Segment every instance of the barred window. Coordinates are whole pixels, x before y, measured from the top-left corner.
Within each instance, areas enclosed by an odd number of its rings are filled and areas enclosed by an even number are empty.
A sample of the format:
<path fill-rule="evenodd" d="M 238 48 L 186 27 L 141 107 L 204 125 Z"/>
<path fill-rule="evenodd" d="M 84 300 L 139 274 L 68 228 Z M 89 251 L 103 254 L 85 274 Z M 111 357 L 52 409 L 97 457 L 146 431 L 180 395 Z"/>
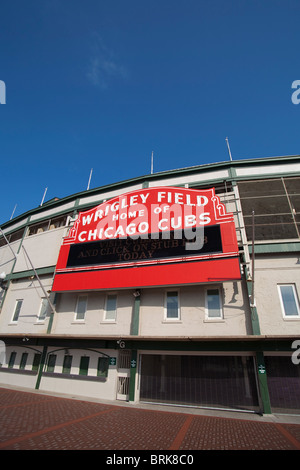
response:
<path fill-rule="evenodd" d="M 246 231 L 248 240 L 252 240 L 252 213 L 254 210 L 255 232 L 255 240 L 294 239 L 299 238 L 300 228 L 300 177 L 294 177 L 292 178 L 281 178 L 264 180 L 244 181 L 239 182 L 238 185 Z"/>

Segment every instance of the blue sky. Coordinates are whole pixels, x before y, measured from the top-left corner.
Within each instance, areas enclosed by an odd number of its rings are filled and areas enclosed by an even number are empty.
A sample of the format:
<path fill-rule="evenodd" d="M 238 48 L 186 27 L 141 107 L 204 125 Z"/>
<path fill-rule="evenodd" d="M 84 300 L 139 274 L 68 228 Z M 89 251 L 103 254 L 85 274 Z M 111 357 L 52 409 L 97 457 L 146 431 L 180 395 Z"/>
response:
<path fill-rule="evenodd" d="M 154 172 L 228 160 L 228 154 L 225 139 L 228 135 L 233 160 L 300 154 L 300 106 L 292 103 L 292 82 L 300 79 L 299 55 L 300 37 L 300 0 L 71 0 L 2 0 L 0 6 L 0 79 L 6 83 L 6 105 L 0 105 L 0 144 L 2 201 L 0 223 L 9 220 L 16 205 L 14 216 L 40 205 L 46 187 L 46 200 L 56 197 L 62 197 L 86 190 L 91 169 L 93 169 L 90 189 L 100 186 L 150 173 L 151 152 L 154 151 Z"/>

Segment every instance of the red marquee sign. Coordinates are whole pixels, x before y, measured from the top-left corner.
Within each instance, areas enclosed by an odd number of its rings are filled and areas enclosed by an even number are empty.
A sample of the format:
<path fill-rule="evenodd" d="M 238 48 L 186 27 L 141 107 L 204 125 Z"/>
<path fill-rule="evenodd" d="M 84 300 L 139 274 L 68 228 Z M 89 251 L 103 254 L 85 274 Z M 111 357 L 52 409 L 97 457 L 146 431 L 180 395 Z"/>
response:
<path fill-rule="evenodd" d="M 61 247 L 55 273 L 53 291 L 130 288 L 152 286 L 226 281 L 241 278 L 233 213 L 227 213 L 224 206 L 220 201 L 213 188 L 206 190 L 193 190 L 185 188 L 165 187 L 140 189 L 111 199 L 88 211 L 80 213 L 78 217 Z"/>

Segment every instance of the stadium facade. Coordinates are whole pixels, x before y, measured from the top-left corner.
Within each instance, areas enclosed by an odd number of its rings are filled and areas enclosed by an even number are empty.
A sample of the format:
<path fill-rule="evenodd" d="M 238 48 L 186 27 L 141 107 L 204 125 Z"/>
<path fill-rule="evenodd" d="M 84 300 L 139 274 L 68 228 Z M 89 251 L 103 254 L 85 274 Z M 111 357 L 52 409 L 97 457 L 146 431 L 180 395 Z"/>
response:
<path fill-rule="evenodd" d="M 1 354 L 0 383 L 4 386 L 15 386 L 108 400 L 120 400 L 235 410 L 264 413 L 300 413 L 300 312 L 299 303 L 300 281 L 300 156 L 289 156 L 216 163 L 157 173 L 82 192 L 60 199 L 55 198 L 1 225 L 0 240 L 1 303 L 0 324 L 0 340 L 6 354 Z"/>

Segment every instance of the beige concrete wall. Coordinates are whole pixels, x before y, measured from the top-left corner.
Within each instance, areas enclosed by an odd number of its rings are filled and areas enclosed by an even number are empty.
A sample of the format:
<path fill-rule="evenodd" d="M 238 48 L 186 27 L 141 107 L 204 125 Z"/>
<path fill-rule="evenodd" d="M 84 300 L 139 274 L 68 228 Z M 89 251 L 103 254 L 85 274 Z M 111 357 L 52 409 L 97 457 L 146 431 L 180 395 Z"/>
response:
<path fill-rule="evenodd" d="M 299 297 L 300 289 L 300 271 L 299 256 L 292 254 L 283 254 L 285 255 L 256 256 L 255 265 L 255 296 L 260 325 L 261 334 L 266 335 L 300 335 L 300 316 L 296 319 L 284 318 L 282 311 L 278 289 L 278 284 L 295 284 Z"/>
<path fill-rule="evenodd" d="M 223 319 L 207 319 L 205 311 L 205 289 L 214 285 L 182 286 L 178 289 L 180 297 L 180 320 L 165 320 L 165 288 L 142 289 L 140 315 L 139 334 L 143 336 L 231 336 L 251 334 L 251 325 L 247 291 L 240 280 L 234 283 L 224 283 L 222 288 L 223 306 Z M 260 323 L 261 335 L 300 335 L 300 318 L 284 318 L 282 311 L 278 289 L 278 284 L 294 284 L 299 296 L 300 288 L 300 266 L 296 255 L 268 256 L 256 256 L 255 271 L 255 298 Z M 105 321 L 104 317 L 105 311 L 106 292 L 89 292 L 86 316 L 84 321 L 75 321 L 75 312 L 78 293 L 58 294 L 52 333 L 72 335 L 126 336 L 130 334 L 134 300 L 132 291 L 119 291 L 118 296 L 117 317 L 115 322 Z M 41 305 L 41 299 L 44 295 L 37 279 L 24 278 L 20 280 L 14 280 L 7 291 L 0 317 L 0 327 L 2 334 L 13 333 L 46 333 L 49 319 L 44 322 L 39 322 L 38 317 Z M 18 322 L 11 322 L 17 299 L 24 299 Z M 41 280 L 46 291 L 51 289 L 52 276 L 42 276 Z"/>
<path fill-rule="evenodd" d="M 66 235 L 68 228 L 64 227 L 51 230 L 38 234 L 29 236 L 24 238 L 23 244 L 33 265 L 36 269 L 44 267 L 56 265 L 59 252 L 62 242 L 62 238 Z M 14 272 L 19 272 L 33 269 L 25 253 L 21 247 L 14 270 Z"/>
<path fill-rule="evenodd" d="M 84 396 L 112 400 L 116 399 L 117 373 L 117 366 L 110 365 L 108 371 L 108 377 L 102 381 L 95 381 L 85 378 L 61 376 L 64 355 L 65 351 L 56 351 L 57 359 L 55 369 L 56 376 L 51 376 L 43 375 L 41 381 L 39 389 L 48 392 L 53 392 L 70 394 L 70 390 L 73 395 Z M 70 349 L 69 351 L 71 355 L 73 355 L 71 374 L 78 374 L 79 372 L 80 357 L 86 355 L 90 357 L 88 377 L 92 377 L 97 375 L 97 363 L 99 355 L 95 352 L 84 350 L 74 350 Z M 103 350 L 104 353 L 112 357 L 117 357 L 117 352 L 114 350 Z M 53 348 L 49 348 L 48 353 L 51 353 Z"/>
<path fill-rule="evenodd" d="M 26 344 L 24 341 L 24 347 L 10 346 L 6 347 L 6 363 L 0 369 L 0 383 L 5 385 L 18 386 L 30 389 L 34 389 L 37 379 L 37 373 L 32 373 L 32 366 L 34 355 L 38 351 L 42 352 L 41 348 L 35 348 L 38 350 L 34 351 L 32 349 L 26 348 Z M 23 353 L 27 353 L 28 357 L 26 365 L 24 371 L 19 369 L 21 358 Z M 13 370 L 8 368 L 8 363 L 12 352 L 16 352 L 16 359 Z"/>
<path fill-rule="evenodd" d="M 90 379 L 97 376 L 97 363 L 99 355 L 94 351 L 75 349 L 68 350 L 73 357 L 71 372 L 72 378 L 62 374 L 63 364 L 65 349 L 57 351 L 58 348 L 49 348 L 48 353 L 54 352 L 57 356 L 55 368 L 55 375 L 48 376 L 43 374 L 39 389 L 48 392 L 53 392 L 70 394 L 70 390 L 73 395 L 86 396 L 112 400 L 116 398 L 117 375 L 118 371 L 117 366 L 118 352 L 114 350 L 103 350 L 105 354 L 116 358 L 116 365 L 110 365 L 108 371 L 108 375 L 106 379 L 94 381 Z M 32 366 L 34 354 L 38 352 L 26 347 L 26 342 L 23 347 L 8 346 L 6 352 L 6 364 L 0 368 L 0 384 L 23 387 L 34 390 L 38 376 L 37 373 L 32 373 Z M 90 357 L 88 377 L 76 377 L 79 373 L 80 356 L 86 355 Z M 16 360 L 13 369 L 8 369 L 7 365 L 12 352 L 16 352 Z M 28 358 L 24 371 L 19 369 L 21 358 L 23 353 L 28 353 Z M 40 352 L 42 353 L 41 347 Z"/>
<path fill-rule="evenodd" d="M 206 289 L 221 286 L 219 285 L 204 285 L 180 287 L 178 290 L 180 301 L 180 320 L 166 320 L 164 311 L 165 293 L 168 289 L 150 289 L 142 291 L 140 318 L 140 335 L 145 336 L 208 336 L 212 337 L 219 336 L 246 335 L 250 330 L 250 315 L 244 290 L 240 281 L 235 283 L 224 283 L 222 288 L 223 310 L 223 319 L 207 319 L 206 315 L 205 296 Z"/>
<path fill-rule="evenodd" d="M 5 272 L 7 276 L 11 273 L 15 260 L 14 253 L 13 255 L 12 251 L 16 254 L 20 245 L 21 240 L 17 240 L 17 241 L 10 244 L 10 248 L 7 244 L 5 245 L 0 247 L 0 273 Z"/>
<path fill-rule="evenodd" d="M 66 293 L 58 294 L 56 308 L 57 311 L 53 325 L 52 332 L 54 334 L 83 335 L 97 335 L 101 336 L 120 335 L 130 335 L 131 322 L 134 299 L 131 291 L 122 291 L 118 293 L 117 302 L 117 312 L 116 321 L 105 321 L 105 314 L 106 292 L 72 293 Z M 75 313 L 78 295 L 88 295 L 87 309 L 84 321 L 75 319 Z"/>
<path fill-rule="evenodd" d="M 223 304 L 223 319 L 208 319 L 206 313 L 205 299 L 206 289 L 221 286 L 219 285 L 209 285 L 187 286 L 178 288 L 180 305 L 180 320 L 170 320 L 165 318 L 165 294 L 168 289 L 161 288 L 155 289 L 142 289 L 141 296 L 139 327 L 139 335 L 144 336 L 162 337 L 166 336 L 225 336 L 250 334 L 251 330 L 249 309 L 247 305 L 247 294 L 242 286 L 242 282 L 225 283 L 221 289 Z M 75 313 L 78 293 L 67 293 L 59 294 L 56 306 L 57 311 L 52 330 L 52 334 L 115 336 L 130 335 L 132 316 L 134 305 L 134 299 L 132 291 L 118 291 L 117 317 L 115 322 L 105 321 L 104 317 L 105 311 L 106 292 L 88 292 L 88 305 L 84 321 L 75 319 Z"/>
<path fill-rule="evenodd" d="M 37 334 L 46 333 L 49 319 L 49 316 L 42 322 L 38 320 L 41 306 L 42 298 L 44 294 L 37 279 L 28 277 L 12 281 L 6 295 L 0 317 L 0 330 L 2 334 L 18 334 L 22 333 L 25 335 L 31 333 Z M 21 299 L 23 299 L 22 305 L 18 321 L 14 323 L 12 320 L 17 300 Z M 46 292 L 50 290 L 52 286 L 52 277 L 48 276 L 42 276 L 40 279 Z M 50 314 L 50 309 L 47 313 Z"/>

